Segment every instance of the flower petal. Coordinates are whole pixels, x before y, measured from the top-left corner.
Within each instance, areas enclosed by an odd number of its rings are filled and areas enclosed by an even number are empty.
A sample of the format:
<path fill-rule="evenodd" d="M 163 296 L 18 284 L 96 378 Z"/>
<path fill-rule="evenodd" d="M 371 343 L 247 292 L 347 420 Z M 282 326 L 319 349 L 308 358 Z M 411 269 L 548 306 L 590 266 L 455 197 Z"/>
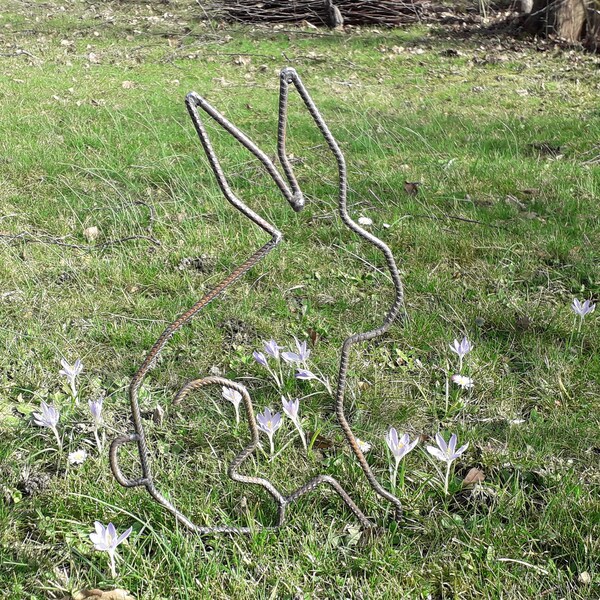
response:
<path fill-rule="evenodd" d="M 444 439 L 440 433 L 436 433 L 435 439 L 438 446 L 442 451 L 442 452 L 447 453 L 448 449 L 447 445 Z"/>
<path fill-rule="evenodd" d="M 130 527 L 118 537 L 115 546 L 116 546 L 123 542 L 130 535 L 132 531 L 132 527 Z"/>
<path fill-rule="evenodd" d="M 283 352 L 281 355 L 285 362 L 290 363 L 298 363 L 302 362 L 302 361 L 301 357 L 297 354 L 293 352 Z"/>
<path fill-rule="evenodd" d="M 463 454 L 468 448 L 469 447 L 469 443 L 466 444 L 462 446 L 452 454 L 457 458 Z"/>
<path fill-rule="evenodd" d="M 109 542 L 114 548 L 114 543 L 117 537 L 117 532 L 115 527 L 113 523 L 111 521 L 106 528 L 107 542 Z"/>
<path fill-rule="evenodd" d="M 452 434 L 448 444 L 448 453 L 452 455 L 455 451 L 457 442 L 457 438 L 456 434 Z"/>
<path fill-rule="evenodd" d="M 447 458 L 445 454 L 439 449 L 432 446 L 427 446 L 427 451 L 432 455 L 442 461 L 446 462 Z"/>

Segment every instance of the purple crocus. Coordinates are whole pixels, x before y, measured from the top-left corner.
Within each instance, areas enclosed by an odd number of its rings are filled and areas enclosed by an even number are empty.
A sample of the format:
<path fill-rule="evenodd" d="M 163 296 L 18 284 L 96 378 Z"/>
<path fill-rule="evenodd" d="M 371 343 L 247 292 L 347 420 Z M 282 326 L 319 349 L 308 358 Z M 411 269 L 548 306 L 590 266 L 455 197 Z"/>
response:
<path fill-rule="evenodd" d="M 253 352 L 253 357 L 257 363 L 264 367 L 268 368 L 268 364 L 267 360 L 265 356 L 262 352 L 256 351 Z"/>
<path fill-rule="evenodd" d="M 299 399 L 291 400 L 287 400 L 285 396 L 281 396 L 282 404 L 284 413 L 293 421 L 297 421 L 299 417 Z"/>
<path fill-rule="evenodd" d="M 239 406 L 242 400 L 242 394 L 236 390 L 222 385 L 222 397 L 227 400 L 233 404 L 235 410 L 236 420 L 236 424 L 239 424 L 240 419 L 239 416 Z"/>
<path fill-rule="evenodd" d="M 275 340 L 272 339 L 264 343 L 264 349 L 267 354 L 272 357 L 278 360 L 280 355 L 279 350 L 283 348 L 278 345 Z"/>
<path fill-rule="evenodd" d="M 96 400 L 89 400 L 88 405 L 96 426 L 99 426 L 102 422 L 103 397 L 100 397 Z"/>
<path fill-rule="evenodd" d="M 78 395 L 76 387 L 76 379 L 78 375 L 80 375 L 83 370 L 83 365 L 81 359 L 77 359 L 74 364 L 75 365 L 70 365 L 63 357 L 61 360 L 61 366 L 63 367 L 58 373 L 66 377 L 71 388 L 72 395 L 77 405 L 78 403 Z"/>
<path fill-rule="evenodd" d="M 464 445 L 457 450 L 456 448 L 457 442 L 457 438 L 456 434 L 452 434 L 450 440 L 447 445 L 441 434 L 437 432 L 435 439 L 438 447 L 427 446 L 427 451 L 441 461 L 451 462 L 461 456 L 467 449 L 469 445 L 468 443 Z"/>
<path fill-rule="evenodd" d="M 299 434 L 304 448 L 306 453 L 307 447 L 306 438 L 302 427 L 300 422 L 299 411 L 299 406 L 300 402 L 299 399 L 292 400 L 288 400 L 285 396 L 281 396 L 282 404 L 284 413 L 291 419 Z"/>
<path fill-rule="evenodd" d="M 332 390 L 330 385 L 327 379 L 318 376 L 310 370 L 306 369 L 298 369 L 295 375 L 296 379 L 306 381 L 311 380 L 315 380 L 319 382 L 324 385 L 330 395 L 332 394 Z"/>
<path fill-rule="evenodd" d="M 446 495 L 448 494 L 448 489 L 450 470 L 452 462 L 463 454 L 467 449 L 469 445 L 468 443 L 456 450 L 457 438 L 456 434 L 452 434 L 447 445 L 441 434 L 437 433 L 435 437 L 437 448 L 433 446 L 427 446 L 427 451 L 433 456 L 447 463 L 447 468 L 446 473 L 444 490 Z"/>
<path fill-rule="evenodd" d="M 92 400 L 88 401 L 89 408 L 91 413 L 94 420 L 93 431 L 99 453 L 101 453 L 103 444 L 100 441 L 98 433 L 99 427 L 102 423 L 102 419 L 103 397 L 100 397 L 96 400 Z M 103 440 L 104 438 L 104 432 L 103 434 Z"/>
<path fill-rule="evenodd" d="M 308 360 L 311 351 L 308 348 L 306 341 L 301 342 L 295 338 L 296 348 L 297 346 L 297 352 L 283 352 L 282 356 L 285 361 L 289 363 L 297 363 L 304 364 Z"/>
<path fill-rule="evenodd" d="M 273 369 L 269 365 L 268 360 L 264 353 L 259 351 L 254 351 L 253 356 L 256 362 L 265 368 L 274 380 L 278 389 L 281 389 L 281 379 Z M 270 340 L 264 344 L 265 350 L 269 356 L 274 357 L 278 360 L 279 358 L 279 352 L 280 348 L 274 340 Z M 280 362 L 279 367 L 280 369 Z"/>
<path fill-rule="evenodd" d="M 312 379 L 318 380 L 319 378 L 311 371 L 307 369 L 299 369 L 296 374 L 295 377 L 300 380 L 314 380 Z"/>
<path fill-rule="evenodd" d="M 257 414 L 257 420 L 258 428 L 268 436 L 270 444 L 270 448 L 271 456 L 274 452 L 274 446 L 273 437 L 276 431 L 281 427 L 282 423 L 281 414 L 278 412 L 274 414 L 268 406 L 264 411 L 265 412 Z"/>
<path fill-rule="evenodd" d="M 399 437 L 397 430 L 393 427 L 391 427 L 386 436 L 386 442 L 395 460 L 395 464 L 392 470 L 392 475 L 391 480 L 392 488 L 396 488 L 396 483 L 398 468 L 401 461 L 418 443 L 419 439 L 417 438 L 411 442 L 408 434 L 404 434 Z"/>
<path fill-rule="evenodd" d="M 43 400 L 40 405 L 41 413 L 33 413 L 33 418 L 36 425 L 48 428 L 52 430 L 57 440 L 59 450 L 62 449 L 62 443 L 57 428 L 60 416 L 60 412 L 53 405 L 49 405 Z"/>
<path fill-rule="evenodd" d="M 575 298 L 574 297 L 571 309 L 582 319 L 587 315 L 592 313 L 595 309 L 595 304 L 591 300 L 587 299 L 582 302 Z"/>
<path fill-rule="evenodd" d="M 115 566 L 116 548 L 132 533 L 132 526 L 119 536 L 114 525 L 110 523 L 105 527 L 101 522 L 95 521 L 95 533 L 91 533 L 89 537 L 93 544 L 96 550 L 105 551 L 109 554 L 111 574 L 114 579 L 117 575 Z"/>
<path fill-rule="evenodd" d="M 458 355 L 459 359 L 459 371 L 462 370 L 462 366 L 463 358 L 472 350 L 473 346 L 467 338 L 468 337 L 464 337 L 460 343 L 456 338 L 450 346 L 450 349 Z"/>
<path fill-rule="evenodd" d="M 397 430 L 393 427 L 391 427 L 386 436 L 386 442 L 397 463 L 412 450 L 418 443 L 419 439 L 417 438 L 411 442 L 408 434 L 404 434 L 399 437 Z"/>

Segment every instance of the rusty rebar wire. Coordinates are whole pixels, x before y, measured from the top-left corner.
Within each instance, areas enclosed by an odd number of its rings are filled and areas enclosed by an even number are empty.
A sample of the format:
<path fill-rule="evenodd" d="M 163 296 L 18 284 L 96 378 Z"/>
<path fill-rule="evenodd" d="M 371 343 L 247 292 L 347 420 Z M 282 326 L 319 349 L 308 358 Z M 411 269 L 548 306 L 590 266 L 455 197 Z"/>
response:
<path fill-rule="evenodd" d="M 347 213 L 347 171 L 343 154 L 318 110 L 294 69 L 285 67 L 280 75 L 277 154 L 283 171 L 282 175 L 267 155 L 263 152 L 242 132 L 194 91 L 186 96 L 186 104 L 199 138 L 223 195 L 241 213 L 271 236 L 270 240 L 253 254 L 224 280 L 166 328 L 153 346 L 131 381 L 129 393 L 135 433 L 119 436 L 111 443 L 110 462 L 113 473 L 118 482 L 125 487 L 144 486 L 152 497 L 176 517 L 178 521 L 199 534 L 224 533 L 245 533 L 256 531 L 256 527 L 202 526 L 195 524 L 158 491 L 154 482 L 138 399 L 139 390 L 144 379 L 172 335 L 267 255 L 282 239 L 281 232 L 242 202 L 231 190 L 211 143 L 200 114 L 199 108 L 230 134 L 260 161 L 294 211 L 301 212 L 305 202 L 286 152 L 287 103 L 290 84 L 294 86 L 336 159 L 338 171 L 338 205 L 340 217 L 346 226 L 383 253 L 395 290 L 394 302 L 384 318 L 382 325 L 370 331 L 353 334 L 346 339 L 341 347 L 337 387 L 335 395 L 337 420 L 370 485 L 377 494 L 394 505 L 396 518 L 400 519 L 402 512 L 401 501 L 378 482 L 371 470 L 358 444 L 345 415 L 344 401 L 350 350 L 353 345 L 382 335 L 391 325 L 398 315 L 403 304 L 403 287 L 393 255 L 385 243 L 359 226 Z M 229 465 L 228 474 L 233 481 L 262 486 L 278 505 L 277 528 L 283 524 L 287 506 L 321 485 L 328 485 L 337 493 L 365 529 L 373 526 L 336 479 L 326 475 L 317 476 L 285 496 L 267 479 L 242 475 L 237 472 L 244 461 L 256 451 L 259 441 L 252 402 L 246 388 L 241 384 L 219 377 L 205 377 L 187 383 L 176 395 L 174 403 L 179 404 L 194 390 L 210 385 L 226 386 L 242 394 L 250 432 L 250 441 Z M 127 479 L 120 470 L 118 459 L 119 448 L 125 443 L 137 443 L 142 475 L 135 479 Z"/>

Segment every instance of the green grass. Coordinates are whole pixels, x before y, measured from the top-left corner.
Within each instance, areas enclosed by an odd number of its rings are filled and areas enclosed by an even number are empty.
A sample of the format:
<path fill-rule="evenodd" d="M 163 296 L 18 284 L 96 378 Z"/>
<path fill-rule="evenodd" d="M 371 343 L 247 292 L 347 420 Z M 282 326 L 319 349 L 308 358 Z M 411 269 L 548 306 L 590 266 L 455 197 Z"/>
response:
<path fill-rule="evenodd" d="M 573 332 L 572 297 L 599 299 L 600 77 L 597 58 L 575 52 L 496 49 L 497 39 L 454 40 L 430 28 L 314 34 L 299 29 L 227 28 L 206 24 L 196 3 L 98 5 L 8 2 L 0 17 L 4 43 L 0 55 L 0 234 L 61 237 L 66 243 L 85 244 L 84 228 L 97 225 L 101 241 L 148 233 L 150 205 L 155 215 L 151 230 L 160 248 L 139 239 L 89 252 L 43 243 L 1 240 L 0 283 L 0 597 L 55 598 L 84 587 L 124 587 L 138 598 L 596 598 L 600 596 L 599 331 L 597 312 L 587 319 L 580 334 Z M 392 247 L 404 277 L 407 317 L 383 338 L 353 350 L 347 410 L 357 436 L 374 444 L 368 458 L 380 481 L 389 484 L 384 436 L 390 424 L 413 435 L 456 434 L 471 447 L 457 463 L 450 497 L 444 498 L 435 465 L 421 447 L 408 456 L 405 488 L 400 491 L 407 519 L 396 527 L 387 506 L 373 494 L 345 445 L 326 394 L 313 394 L 301 404 L 306 428 L 331 438 L 336 448 L 302 454 L 296 439 L 271 463 L 260 452 L 244 471 L 267 476 L 285 491 L 321 472 L 337 477 L 381 530 L 371 539 L 355 536 L 355 521 L 338 499 L 322 490 L 290 506 L 287 524 L 279 531 L 201 540 L 182 529 L 143 491 L 122 489 L 111 476 L 106 455 L 94 452 L 86 401 L 104 390 L 107 439 L 132 430 L 126 391 L 131 376 L 164 327 L 267 240 L 221 198 L 182 101 L 190 89 L 201 93 L 272 155 L 276 147 L 277 70 L 288 63 L 296 68 L 347 156 L 352 215 L 372 217 L 372 231 Z M 317 332 L 313 364 L 334 381 L 339 345 L 348 334 L 378 325 L 392 298 L 382 256 L 342 226 L 336 214 L 336 175 L 333 161 L 297 96 L 291 96 L 288 151 L 302 160 L 294 167 L 309 202 L 305 211 L 295 215 L 247 152 L 212 127 L 214 143 L 235 191 L 284 232 L 284 243 L 174 338 L 144 384 L 142 411 L 161 405 L 168 412 L 161 426 L 145 420 L 158 487 L 199 524 L 271 525 L 275 510 L 263 493 L 225 481 L 225 466 L 242 446 L 248 427 L 234 428 L 232 408 L 218 402 L 218 391 L 191 397 L 189 406 L 173 411 L 171 398 L 183 383 L 214 368 L 249 385 L 257 410 L 280 401 L 249 355 L 271 336 L 285 344 Z M 466 333 L 476 345 L 467 362 L 475 390 L 444 403 L 444 373 L 455 365 L 447 344 Z M 88 541 L 95 519 L 135 531 L 122 548 L 118 581 L 110 580 L 106 559 Z M 60 407 L 65 454 L 56 454 L 52 434 L 33 425 L 29 417 L 43 399 Z M 82 406 L 75 408 L 58 373 L 60 357 L 83 359 Z M 477 491 L 461 491 L 460 480 L 473 465 L 486 473 Z M 207 273 L 177 268 L 183 259 L 206 254 L 213 258 Z M 84 446 L 91 456 L 81 467 L 66 467 L 66 453 Z M 289 383 L 290 394 L 319 392 L 317 385 Z M 276 436 L 278 450 L 293 438 L 289 423 Z M 423 182 L 416 197 L 405 194 L 404 180 Z M 560 147 L 559 158 L 535 149 L 540 142 Z M 136 456 L 122 451 L 128 473 L 137 473 Z M 481 60 L 500 52 L 505 61 Z"/>

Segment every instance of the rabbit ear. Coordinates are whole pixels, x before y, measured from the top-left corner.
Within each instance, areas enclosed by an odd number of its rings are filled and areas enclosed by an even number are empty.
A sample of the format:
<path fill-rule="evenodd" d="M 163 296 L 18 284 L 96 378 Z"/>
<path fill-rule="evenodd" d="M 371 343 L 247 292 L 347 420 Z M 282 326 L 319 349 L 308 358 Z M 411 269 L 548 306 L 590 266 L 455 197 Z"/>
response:
<path fill-rule="evenodd" d="M 280 94 L 278 140 L 278 156 L 281 164 L 294 193 L 300 196 L 299 203 L 303 208 L 304 202 L 285 150 L 287 111 L 287 100 L 289 85 L 293 85 L 296 89 L 317 127 L 323 136 L 329 148 L 334 155 L 338 166 L 339 182 L 339 195 L 340 207 L 345 214 L 347 191 L 347 171 L 344 156 L 336 141 L 294 68 L 283 68 L 280 74 Z"/>
<path fill-rule="evenodd" d="M 294 195 L 269 157 L 247 136 L 229 121 L 203 98 L 195 92 L 190 92 L 186 97 L 186 105 L 207 157 L 222 192 L 230 203 L 272 236 L 280 238 L 281 234 L 272 225 L 268 223 L 237 198 L 231 189 L 221 167 L 220 163 L 215 153 L 198 109 L 200 108 L 260 161 L 285 198 L 294 206 Z"/>

